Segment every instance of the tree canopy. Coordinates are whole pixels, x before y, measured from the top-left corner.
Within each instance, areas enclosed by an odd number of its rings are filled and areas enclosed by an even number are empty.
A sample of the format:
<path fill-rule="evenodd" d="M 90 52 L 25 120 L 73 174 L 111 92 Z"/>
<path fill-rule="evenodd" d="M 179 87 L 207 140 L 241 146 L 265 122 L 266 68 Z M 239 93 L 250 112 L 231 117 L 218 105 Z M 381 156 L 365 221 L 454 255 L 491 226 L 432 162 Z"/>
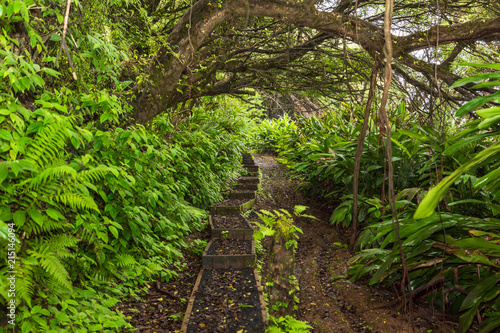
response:
<path fill-rule="evenodd" d="M 365 90 L 371 68 L 381 59 L 384 45 L 383 24 L 384 3 L 377 1 L 277 1 L 273 0 L 245 1 L 205 1 L 191 3 L 172 1 L 153 1 L 143 4 L 144 15 L 133 20 L 127 28 L 157 38 L 161 46 L 156 50 L 149 50 L 148 55 L 152 55 L 149 65 L 150 80 L 136 87 L 137 96 L 134 115 L 136 122 L 144 123 L 165 110 L 177 107 L 197 97 L 221 94 L 245 95 L 253 93 L 254 89 L 277 92 L 293 91 L 339 99 L 358 94 Z M 396 1 L 394 6 L 393 29 L 393 69 L 397 79 L 394 85 L 413 99 L 415 111 L 420 109 L 427 98 L 419 96 L 420 92 L 440 97 L 441 101 L 457 104 L 480 93 L 465 86 L 450 90 L 449 86 L 460 78 L 463 71 L 457 68 L 457 63 L 465 61 L 490 61 L 498 55 L 500 28 L 500 7 L 496 1 Z M 142 40 L 138 45 L 138 50 L 144 50 L 146 41 Z"/>

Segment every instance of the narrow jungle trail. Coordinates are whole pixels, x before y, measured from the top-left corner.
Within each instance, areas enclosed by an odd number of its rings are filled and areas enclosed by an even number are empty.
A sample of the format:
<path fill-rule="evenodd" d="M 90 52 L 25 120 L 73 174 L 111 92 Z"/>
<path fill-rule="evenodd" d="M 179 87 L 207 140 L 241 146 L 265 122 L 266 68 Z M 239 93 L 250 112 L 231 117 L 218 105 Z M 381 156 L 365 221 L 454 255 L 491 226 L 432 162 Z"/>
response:
<path fill-rule="evenodd" d="M 440 313 L 434 313 L 428 305 L 416 306 L 413 327 L 408 324 L 408 316 L 400 313 L 397 308 L 389 305 L 397 297 L 394 291 L 368 287 L 360 282 L 351 283 L 346 277 L 347 262 L 352 256 L 344 246 L 347 241 L 328 221 L 334 208 L 305 198 L 295 190 L 300 181 L 289 179 L 286 167 L 276 162 L 274 157 L 267 155 L 254 155 L 255 163 L 259 166 L 262 175 L 255 205 L 248 218 L 251 224 L 261 223 L 255 211 L 285 209 L 291 213 L 296 205 L 309 206 L 307 213 L 317 219 L 297 218 L 294 222 L 303 232 L 298 241 L 296 256 L 295 275 L 299 283 L 300 289 L 297 294 L 300 301 L 295 317 L 308 322 L 313 327 L 312 332 L 452 332 L 439 321 Z M 156 282 L 148 286 L 149 292 L 141 301 L 131 300 L 116 307 L 129 316 L 133 326 L 141 332 L 181 332 L 181 326 L 194 287 L 204 288 L 202 297 L 207 298 L 205 308 L 216 307 L 222 318 L 235 317 L 237 322 L 241 320 L 241 312 L 249 313 L 246 318 L 257 315 L 245 307 L 231 306 L 235 303 L 244 304 L 250 303 L 241 295 L 257 295 L 252 279 L 253 269 L 202 270 L 203 275 L 198 273 L 206 263 L 202 262 L 201 253 L 191 252 L 185 254 L 183 269 L 178 276 L 167 283 Z M 196 316 L 196 328 L 192 325 L 187 332 L 225 332 L 229 333 L 246 332 L 246 329 L 227 328 L 226 318 L 214 324 L 213 312 Z M 262 261 L 261 284 L 265 286 L 265 279 L 270 269 L 267 259 L 270 241 L 266 240 L 262 243 L 264 250 L 257 259 Z M 194 244 L 196 239 L 210 240 L 210 229 L 191 235 L 188 241 Z M 262 328 L 258 327 L 250 332 L 262 332 Z M 184 322 L 183 332 L 187 329 L 188 322 Z M 234 292 L 229 295 L 224 290 Z M 189 304 L 190 311 L 194 304 Z"/>
<path fill-rule="evenodd" d="M 238 178 L 238 183 L 233 188 L 228 200 L 223 201 L 211 207 L 209 219 L 211 238 L 202 255 L 202 267 L 191 295 L 181 329 L 181 333 L 205 333 L 218 332 L 259 333 L 265 331 L 266 313 L 266 305 L 264 300 L 258 272 L 255 268 L 255 249 L 253 235 L 253 229 L 246 218 L 240 214 L 250 210 L 255 202 L 256 192 L 260 181 L 259 171 L 251 154 L 243 154 L 243 166 L 246 170 L 246 176 Z"/>
<path fill-rule="evenodd" d="M 333 277 L 345 276 L 348 260 L 353 256 L 342 245 L 348 242 L 347 237 L 342 237 L 328 221 L 334 208 L 304 198 L 295 189 L 300 182 L 289 178 L 286 167 L 276 162 L 274 157 L 266 155 L 255 155 L 255 160 L 262 173 L 262 191 L 258 195 L 255 210 L 263 209 L 271 210 L 284 208 L 292 212 L 295 205 L 304 205 L 310 207 L 306 213 L 315 216 L 317 219 L 299 218 L 294 222 L 305 232 L 300 236 L 297 249 L 295 274 L 299 282 L 300 289 L 298 296 L 300 301 L 297 318 L 308 322 L 313 328 L 312 332 L 411 332 L 407 316 L 400 314 L 395 307 L 379 308 L 385 304 L 390 303 L 396 296 L 394 292 L 382 289 L 370 288 L 360 282 L 352 283 L 344 278 L 333 280 Z M 416 306 L 414 317 L 414 332 L 451 332 L 445 327 L 438 321 L 439 313 L 433 313 L 428 305 Z M 266 277 L 265 266 L 261 275 Z"/>

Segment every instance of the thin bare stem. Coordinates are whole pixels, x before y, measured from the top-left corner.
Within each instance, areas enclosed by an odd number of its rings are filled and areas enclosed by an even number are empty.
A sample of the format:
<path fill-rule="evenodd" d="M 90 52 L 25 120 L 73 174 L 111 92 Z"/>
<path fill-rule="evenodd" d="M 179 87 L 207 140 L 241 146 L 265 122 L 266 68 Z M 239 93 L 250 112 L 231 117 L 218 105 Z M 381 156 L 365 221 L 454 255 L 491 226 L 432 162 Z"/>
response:
<path fill-rule="evenodd" d="M 374 98 L 374 94 L 376 83 L 376 77 L 380 66 L 380 62 L 376 59 L 374 67 L 371 74 L 370 84 L 370 88 L 367 102 L 365 110 L 363 123 L 359 137 L 356 150 L 354 171 L 353 180 L 353 212 L 352 221 L 353 231 L 349 245 L 349 250 L 353 250 L 359 227 L 358 224 L 358 195 L 359 175 L 362 153 L 368 125 L 371 107 Z"/>
<path fill-rule="evenodd" d="M 403 272 L 403 277 L 401 283 L 401 290 L 404 306 L 406 306 L 405 285 L 405 280 L 408 280 L 408 299 L 410 314 L 410 322 L 413 323 L 413 304 L 412 293 L 409 276 L 399 231 L 399 222 L 397 216 L 397 212 L 395 204 L 394 183 L 394 174 L 392 161 L 391 127 L 386 110 L 386 106 L 390 84 L 392 79 L 392 69 L 391 64 L 393 51 L 392 46 L 392 41 L 391 28 L 393 8 L 393 0 L 386 0 L 386 7 L 384 21 L 384 30 L 385 42 L 384 53 L 386 61 L 384 75 L 384 89 L 379 110 L 380 118 L 382 124 L 381 128 L 386 132 L 386 154 L 388 166 L 389 203 L 390 202 L 394 228 L 398 242 Z"/>

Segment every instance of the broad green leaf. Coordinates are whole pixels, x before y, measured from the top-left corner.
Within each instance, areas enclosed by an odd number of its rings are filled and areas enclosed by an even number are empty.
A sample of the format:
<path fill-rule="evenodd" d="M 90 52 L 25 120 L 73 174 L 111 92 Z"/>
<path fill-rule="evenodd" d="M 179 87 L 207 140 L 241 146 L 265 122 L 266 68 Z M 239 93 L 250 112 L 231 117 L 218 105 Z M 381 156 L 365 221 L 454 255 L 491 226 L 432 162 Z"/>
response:
<path fill-rule="evenodd" d="M 496 124 L 500 124 L 500 115 L 499 115 L 483 120 L 478 126 L 479 129 L 487 129 L 496 125 Z"/>
<path fill-rule="evenodd" d="M 116 227 L 112 226 L 110 226 L 108 227 L 110 231 L 117 240 L 119 237 L 118 231 Z"/>
<path fill-rule="evenodd" d="M 475 75 L 458 80 L 453 84 L 450 87 L 450 89 L 456 88 L 462 86 L 471 82 L 475 82 L 487 79 L 491 79 L 491 78 L 495 79 L 499 79 L 500 77 L 500 73 L 485 73 L 481 74 Z"/>
<path fill-rule="evenodd" d="M 398 129 L 397 131 L 402 134 L 406 135 L 411 138 L 416 139 L 422 142 L 430 141 L 429 140 L 429 138 L 423 134 L 417 133 L 413 131 L 401 129 Z"/>
<path fill-rule="evenodd" d="M 456 151 L 469 144 L 473 142 L 479 141 L 481 139 L 489 135 L 490 134 L 486 133 L 484 134 L 480 134 L 472 136 L 466 137 L 456 142 L 444 150 L 443 154 L 446 155 L 451 155 L 455 153 Z"/>
<path fill-rule="evenodd" d="M 59 34 L 55 33 L 54 33 L 50 36 L 50 40 L 53 41 L 57 42 L 61 40 L 61 36 Z"/>
<path fill-rule="evenodd" d="M 465 199 L 463 200 L 455 201 L 447 204 L 450 206 L 452 206 L 466 203 L 470 203 L 481 204 L 487 205 L 491 204 L 489 203 L 488 202 L 475 199 Z"/>
<path fill-rule="evenodd" d="M 474 183 L 474 187 L 479 188 L 480 188 L 492 182 L 497 182 L 500 178 L 500 169 L 496 169 L 487 174 L 479 179 Z"/>
<path fill-rule="evenodd" d="M 0 184 L 7 178 L 9 171 L 9 170 L 8 166 L 6 162 L 2 162 L 4 163 L 0 163 Z"/>
<path fill-rule="evenodd" d="M 488 333 L 497 330 L 500 326 L 500 316 L 498 316 L 499 313 L 500 315 L 500 312 L 496 312 L 497 315 L 486 319 L 480 324 L 479 329 L 479 333 Z"/>
<path fill-rule="evenodd" d="M 459 246 L 469 250 L 478 250 L 483 253 L 486 254 L 498 257 L 500 257 L 500 245 L 495 244 L 488 241 L 482 238 L 465 238 L 452 243 L 454 245 Z"/>
<path fill-rule="evenodd" d="M 55 220 L 64 219 L 66 218 L 60 213 L 60 212 L 55 209 L 51 208 L 48 208 L 46 212 L 48 216 Z"/>
<path fill-rule="evenodd" d="M 480 117 L 485 118 L 489 118 L 494 117 L 500 115 L 500 107 L 494 107 L 490 108 L 478 110 L 476 112 Z"/>
<path fill-rule="evenodd" d="M 483 88 L 496 86 L 500 86 L 500 81 L 486 81 L 488 82 L 483 82 L 478 84 L 471 87 L 471 89 L 478 89 Z"/>
<path fill-rule="evenodd" d="M 63 22 L 64 17 L 63 16 L 59 11 L 54 12 L 56 13 L 57 19 L 59 23 L 60 24 L 64 23 Z"/>
<path fill-rule="evenodd" d="M 55 76 L 53 77 L 57 77 L 61 74 L 59 72 L 50 68 L 47 68 L 45 67 L 41 69 L 43 70 L 43 71 L 50 75 Z"/>
<path fill-rule="evenodd" d="M 11 133 L 4 129 L 0 129 L 0 139 L 1 139 L 5 140 L 10 141 L 12 140 L 12 136 Z"/>
<path fill-rule="evenodd" d="M 497 285 L 498 281 L 500 281 L 500 274 L 497 273 L 485 279 L 481 280 L 471 292 L 467 295 L 460 308 L 460 312 L 470 308 L 477 306 L 483 298 L 487 296 L 491 292 L 493 287 Z"/>
<path fill-rule="evenodd" d="M 19 210 L 13 214 L 13 220 L 17 227 L 22 227 L 24 224 L 26 219 L 26 215 L 25 211 Z"/>
<path fill-rule="evenodd" d="M 477 312 L 478 306 L 479 308 L 479 303 L 473 307 L 460 316 L 459 321 L 459 333 L 463 333 L 467 332 Z"/>
<path fill-rule="evenodd" d="M 12 218 L 13 214 L 12 214 L 9 206 L 0 206 L 0 220 L 1 220 L 5 222 L 10 221 Z"/>
<path fill-rule="evenodd" d="M 309 159 L 316 161 L 322 158 L 325 158 L 330 159 L 334 158 L 332 154 L 330 153 L 319 153 L 317 154 L 313 154 L 309 155 Z"/>
<path fill-rule="evenodd" d="M 10 3 L 6 6 L 6 10 L 7 16 L 10 20 L 10 18 L 14 12 L 14 3 L 10 2 L 12 3 Z"/>
<path fill-rule="evenodd" d="M 143 168 L 141 164 L 137 162 L 134 162 L 136 170 L 139 172 L 142 172 Z"/>
<path fill-rule="evenodd" d="M 43 224 L 43 215 L 37 210 L 31 210 L 27 212 L 33 220 L 40 226 L 44 225 Z"/>
<path fill-rule="evenodd" d="M 467 162 L 463 164 L 450 175 L 445 178 L 436 186 L 429 191 L 417 208 L 414 215 L 414 219 L 419 220 L 429 216 L 434 212 L 434 210 L 438 203 L 443 197 L 448 188 L 454 183 L 457 178 L 470 168 L 479 163 L 488 157 L 496 153 L 500 152 L 500 143 L 496 143 L 496 144 L 480 152 Z"/>
<path fill-rule="evenodd" d="M 392 136 L 391 139 L 391 141 L 397 145 L 399 147 L 407 154 L 410 159 L 412 156 L 406 147 L 402 145 L 399 141 L 395 140 Z"/>
<path fill-rule="evenodd" d="M 13 9 L 15 14 L 16 12 L 16 14 L 20 12 L 21 6 L 21 2 L 19 1 L 15 1 L 13 4 Z"/>
<path fill-rule="evenodd" d="M 482 64 L 465 62 L 458 65 L 462 66 L 466 66 L 473 67 L 486 68 L 499 69 L 500 71 L 500 63 L 486 64 Z"/>
<path fill-rule="evenodd" d="M 455 112 L 455 116 L 461 116 L 475 109 L 500 96 L 500 91 L 499 91 L 495 93 L 487 96 L 483 96 L 475 98 L 468 102 L 458 109 L 456 113 Z"/>

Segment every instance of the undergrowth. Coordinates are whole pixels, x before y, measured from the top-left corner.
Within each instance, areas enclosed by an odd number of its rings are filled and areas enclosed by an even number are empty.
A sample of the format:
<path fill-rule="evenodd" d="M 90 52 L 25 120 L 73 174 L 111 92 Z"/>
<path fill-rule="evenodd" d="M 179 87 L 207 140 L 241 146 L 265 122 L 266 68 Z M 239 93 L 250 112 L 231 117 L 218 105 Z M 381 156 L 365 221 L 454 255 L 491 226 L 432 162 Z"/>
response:
<path fill-rule="evenodd" d="M 170 281 L 182 267 L 182 251 L 187 245 L 184 237 L 192 231 L 203 229 L 207 224 L 205 208 L 221 199 L 221 192 L 238 174 L 248 121 L 240 103 L 216 98 L 200 100 L 187 118 L 178 113 L 167 113 L 144 125 L 129 125 L 132 111 L 129 102 L 132 81 L 123 80 L 119 71 L 131 55 L 118 46 L 123 40 L 112 38 L 96 29 L 94 12 L 83 18 L 81 24 L 71 30 L 71 36 L 80 47 L 73 52 L 73 64 L 78 80 L 74 81 L 71 74 L 62 72 L 68 60 L 64 54 L 56 61 L 61 32 L 49 27 L 62 19 L 63 6 L 52 2 L 17 1 L 0 2 L 3 33 L 0 40 L 0 205 L 0 327 L 16 323 L 20 332 L 57 331 L 85 332 L 94 331 L 123 331 L 131 328 L 121 313 L 110 309 L 121 299 L 130 295 L 138 298 L 150 280 Z M 28 43 L 21 44 L 14 37 L 29 35 Z"/>
<path fill-rule="evenodd" d="M 367 275 L 369 284 L 398 285 L 404 279 L 394 221 L 397 216 L 402 246 L 411 281 L 413 297 L 423 297 L 440 309 L 445 309 L 448 315 L 458 318 L 460 332 L 466 332 L 476 320 L 480 332 L 492 332 L 500 327 L 500 296 L 498 261 L 500 257 L 500 185 L 499 158 L 500 109 L 496 106 L 476 110 L 490 101 L 500 102 L 499 92 L 471 100 L 456 111 L 455 117 L 459 118 L 474 110 L 480 119 L 468 122 L 462 121 L 459 127 L 438 127 L 420 123 L 405 111 L 404 102 L 392 112 L 392 139 L 396 216 L 391 216 L 388 198 L 387 165 L 384 152 L 386 143 L 375 121 L 370 118 L 361 161 L 358 219 L 364 228 L 357 238 L 357 255 L 351 259 L 350 277 L 353 281 Z M 356 148 L 361 126 L 362 108 L 344 103 L 340 108 L 307 118 L 301 116 L 293 123 L 288 118 L 269 121 L 264 128 L 255 128 L 258 141 L 254 143 L 261 150 L 274 150 L 280 153 L 280 161 L 288 166 L 293 176 L 301 180 L 300 189 L 310 196 L 323 198 L 338 206 L 331 214 L 331 223 L 347 228 L 351 226 L 353 206 L 352 189 Z M 452 88 L 473 82 L 480 82 L 494 75 L 488 72 L 458 81 Z M 499 70 L 500 64 L 468 64 L 469 66 Z M 498 82 L 486 82 L 475 85 L 499 86 Z"/>

